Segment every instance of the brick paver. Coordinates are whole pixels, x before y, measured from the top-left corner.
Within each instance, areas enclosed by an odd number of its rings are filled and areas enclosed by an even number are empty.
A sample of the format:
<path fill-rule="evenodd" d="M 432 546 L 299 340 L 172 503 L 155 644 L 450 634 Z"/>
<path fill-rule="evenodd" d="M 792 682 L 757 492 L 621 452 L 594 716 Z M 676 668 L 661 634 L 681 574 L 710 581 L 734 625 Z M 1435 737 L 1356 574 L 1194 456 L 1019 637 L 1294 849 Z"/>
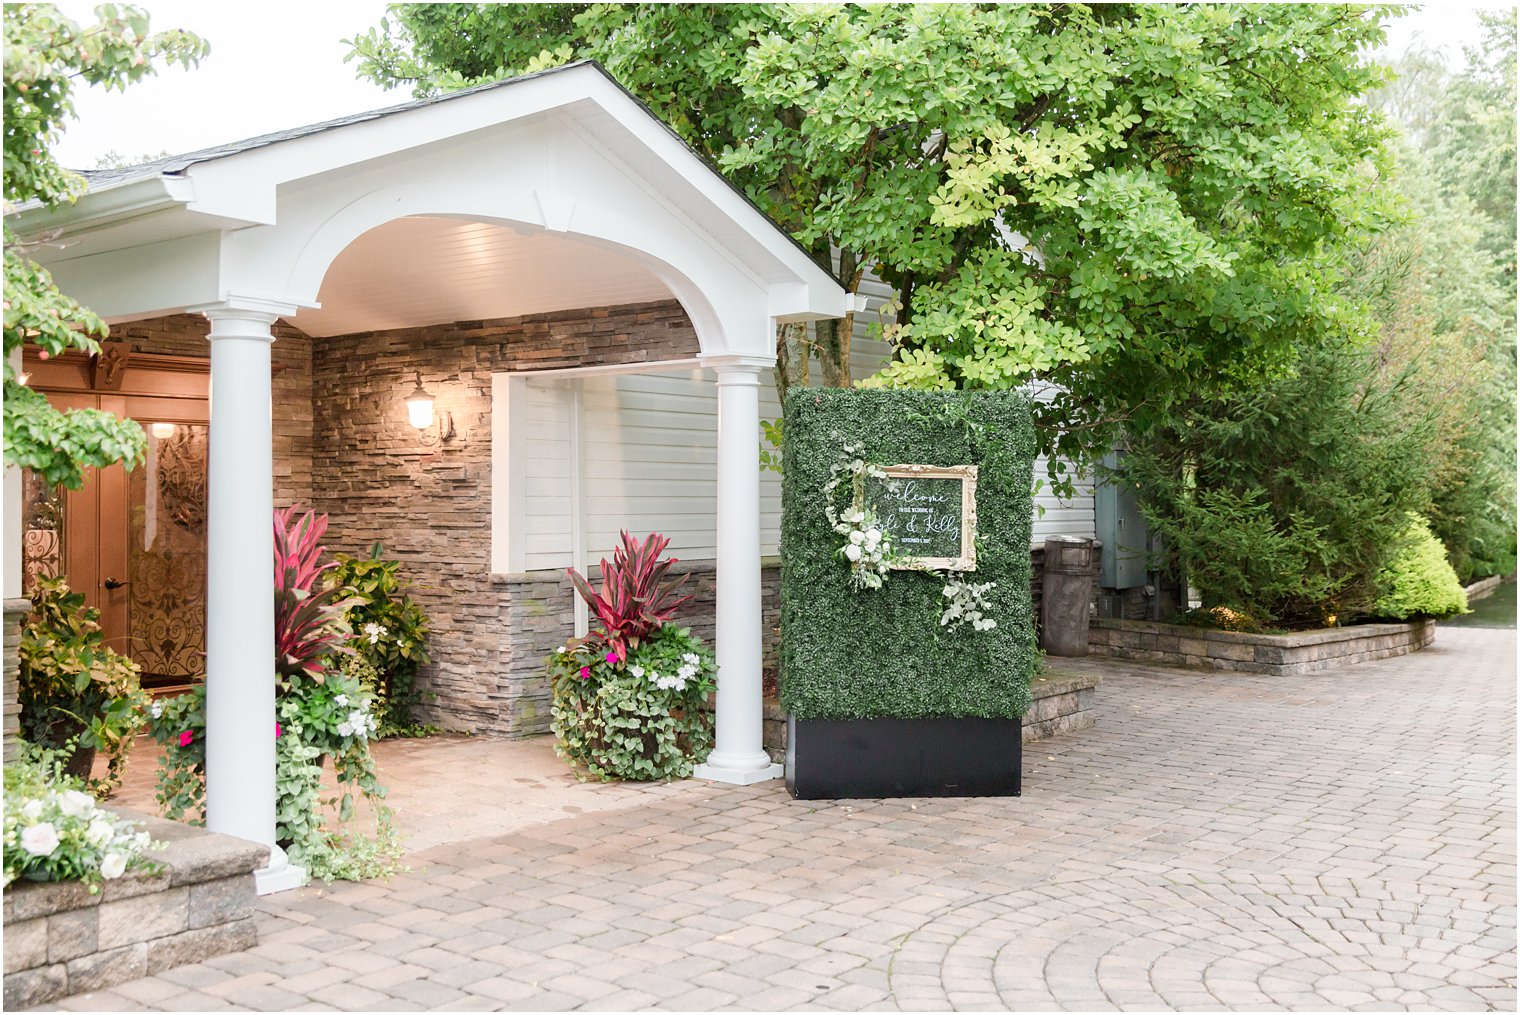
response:
<path fill-rule="evenodd" d="M 403 823 L 424 816 L 426 847 L 411 856 L 412 872 L 385 884 L 319 886 L 265 899 L 258 948 L 61 1002 L 65 1009 L 351 1008 L 476 1010 L 781 1009 L 838 1010 L 1039 1009 L 1515 1009 L 1515 631 L 1443 628 L 1427 652 L 1294 678 L 1199 673 L 1093 660 L 1080 665 L 1103 671 L 1096 728 L 1035 745 L 1026 756 L 1025 796 L 1007 799 L 792 802 L 778 783 L 745 788 L 705 785 L 592 787 L 568 784 L 546 744 L 452 739 L 387 747 L 382 759 Z"/>

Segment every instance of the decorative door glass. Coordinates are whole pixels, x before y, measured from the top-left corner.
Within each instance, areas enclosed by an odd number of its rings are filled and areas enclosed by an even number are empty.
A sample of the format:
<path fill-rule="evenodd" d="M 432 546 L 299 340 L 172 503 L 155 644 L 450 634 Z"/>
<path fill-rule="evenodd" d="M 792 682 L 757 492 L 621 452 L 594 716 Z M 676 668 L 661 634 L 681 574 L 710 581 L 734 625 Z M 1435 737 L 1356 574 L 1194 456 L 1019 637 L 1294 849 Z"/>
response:
<path fill-rule="evenodd" d="M 65 571 L 65 492 L 62 486 L 48 486 L 29 469 L 24 472 L 23 549 L 23 594 L 30 596 L 38 577 L 56 577 Z"/>
<path fill-rule="evenodd" d="M 159 685 L 192 681 L 204 673 L 206 569 L 206 511 L 208 427 L 202 424 L 148 424 L 148 449 L 145 465 L 129 473 L 129 609 L 128 626 L 130 653 L 142 668 L 144 684 Z"/>

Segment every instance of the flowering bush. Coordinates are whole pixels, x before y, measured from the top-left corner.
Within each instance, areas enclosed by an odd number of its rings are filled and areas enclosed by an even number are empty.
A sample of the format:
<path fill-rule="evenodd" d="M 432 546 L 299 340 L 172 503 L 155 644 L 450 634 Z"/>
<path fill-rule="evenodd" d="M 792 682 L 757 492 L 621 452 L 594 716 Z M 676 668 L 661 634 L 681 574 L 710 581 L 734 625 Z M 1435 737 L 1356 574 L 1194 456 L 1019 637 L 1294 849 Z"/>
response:
<path fill-rule="evenodd" d="M 710 651 L 687 629 L 665 623 L 625 656 L 606 644 L 591 641 L 560 647 L 548 661 L 553 689 L 552 728 L 557 738 L 556 753 L 598 779 L 658 780 L 685 777 L 712 750 L 712 715 L 701 707 L 715 686 L 716 663 Z"/>
<path fill-rule="evenodd" d="M 408 594 L 410 582 L 400 574 L 400 561 L 383 558 L 384 546 L 376 542 L 366 558 L 337 553 L 335 566 L 325 575 L 328 586 L 341 589 L 347 623 L 355 636 L 349 644 L 355 654 L 343 662 L 346 673 L 363 678 L 374 694 L 379 736 L 401 735 L 410 736 L 424 735 L 430 728 L 414 722 L 411 712 L 421 699 L 414 685 L 420 667 L 428 661 L 427 644 L 428 620 L 420 605 Z"/>
<path fill-rule="evenodd" d="M 83 781 L 65 775 L 59 766 L 47 761 L 57 753 L 30 747 L 22 758 L 4 766 L 4 882 L 6 887 L 19 878 L 37 881 L 81 880 L 89 884 L 91 893 L 97 892 L 99 881 L 120 878 L 127 870 L 157 868 L 144 854 L 151 844 L 148 833 L 135 830 L 131 822 L 97 806 L 93 795 L 83 791 Z"/>

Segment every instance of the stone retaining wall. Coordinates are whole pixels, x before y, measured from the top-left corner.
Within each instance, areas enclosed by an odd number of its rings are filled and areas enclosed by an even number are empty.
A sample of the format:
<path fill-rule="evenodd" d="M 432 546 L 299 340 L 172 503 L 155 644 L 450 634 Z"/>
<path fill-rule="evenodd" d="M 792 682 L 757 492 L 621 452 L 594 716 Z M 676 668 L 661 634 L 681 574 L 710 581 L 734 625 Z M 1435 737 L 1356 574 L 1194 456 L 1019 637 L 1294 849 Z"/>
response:
<path fill-rule="evenodd" d="M 1467 601 L 1470 604 L 1490 596 L 1504 580 L 1504 576 L 1494 575 L 1474 582 L 1466 586 L 1464 590 Z"/>
<path fill-rule="evenodd" d="M 1240 633 L 1147 622 L 1097 619 L 1090 629 L 1089 651 L 1093 655 L 1223 671 L 1287 675 L 1312 672 L 1334 666 L 1402 655 L 1424 648 L 1434 640 L 1436 624 L 1430 620 L 1362 625 L 1278 635 Z"/>
<path fill-rule="evenodd" d="M 1069 732 L 1090 728 L 1095 722 L 1092 710 L 1100 678 L 1094 675 L 1084 675 L 1047 671 L 1035 677 L 1031 682 L 1032 705 L 1023 722 L 1022 739 L 1025 744 Z M 773 761 L 784 763 L 787 740 L 787 714 L 776 699 L 768 698 L 763 702 L 763 746 Z"/>
<path fill-rule="evenodd" d="M 18 882 L 4 891 L 4 1009 L 34 1007 L 54 998 L 97 990 L 225 953 L 247 949 L 257 943 L 254 871 L 268 860 L 266 846 L 131 812 L 123 812 L 168 847 L 151 855 L 165 867 L 159 874 L 134 873 L 107 883 L 93 896 L 81 882 L 40 883 Z"/>
<path fill-rule="evenodd" d="M 4 600 L 3 661 L 3 760 L 7 763 L 15 759 L 19 751 L 19 645 L 21 630 L 31 606 L 30 600 L 22 597 Z"/>

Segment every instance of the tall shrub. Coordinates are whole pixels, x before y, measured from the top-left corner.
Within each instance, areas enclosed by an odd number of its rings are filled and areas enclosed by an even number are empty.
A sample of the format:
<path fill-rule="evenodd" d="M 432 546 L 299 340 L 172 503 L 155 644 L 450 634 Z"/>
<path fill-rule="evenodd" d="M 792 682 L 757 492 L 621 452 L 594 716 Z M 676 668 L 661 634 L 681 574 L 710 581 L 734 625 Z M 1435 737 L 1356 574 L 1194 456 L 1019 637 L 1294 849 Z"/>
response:
<path fill-rule="evenodd" d="M 422 698 L 415 685 L 419 670 L 429 659 L 427 648 L 428 620 L 422 608 L 409 593 L 411 581 L 401 574 L 401 562 L 385 557 L 383 544 L 376 542 L 366 558 L 337 553 L 335 567 L 325 575 L 328 587 L 339 589 L 345 605 L 345 621 L 354 635 L 349 644 L 355 654 L 344 668 L 373 687 L 380 735 L 419 735 L 429 728 L 415 724 L 412 711 Z"/>
<path fill-rule="evenodd" d="M 1311 626 L 1368 612 L 1378 595 L 1377 576 L 1408 513 L 1428 501 L 1430 419 L 1409 411 L 1409 394 L 1399 377 L 1380 383 L 1368 353 L 1342 344 L 1307 348 L 1292 371 L 1254 391 L 1228 399 L 1196 402 L 1161 425 L 1133 438 L 1126 462 L 1126 481 L 1136 484 L 1143 512 L 1176 553 L 1190 584 L 1200 591 L 1204 607 L 1225 606 L 1265 623 L 1294 627 Z"/>

